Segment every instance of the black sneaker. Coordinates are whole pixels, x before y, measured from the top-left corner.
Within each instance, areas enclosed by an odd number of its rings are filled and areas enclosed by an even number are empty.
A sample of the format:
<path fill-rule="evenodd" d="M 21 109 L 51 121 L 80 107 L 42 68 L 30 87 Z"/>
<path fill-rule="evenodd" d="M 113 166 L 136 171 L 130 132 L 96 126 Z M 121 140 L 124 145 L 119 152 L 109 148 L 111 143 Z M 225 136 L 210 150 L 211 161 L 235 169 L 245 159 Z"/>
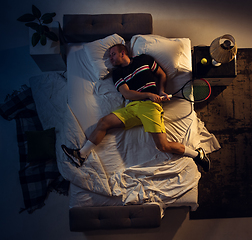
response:
<path fill-rule="evenodd" d="M 195 150 L 199 153 L 197 157 L 194 158 L 194 161 L 203 168 L 204 171 L 207 172 L 210 170 L 210 161 L 208 157 L 207 157 L 205 152 L 203 148 L 199 148 Z"/>
<path fill-rule="evenodd" d="M 70 149 L 65 146 L 66 145 L 61 145 L 62 148 L 65 153 L 78 167 L 82 166 L 82 165 L 86 159 L 87 158 L 81 158 L 80 156 L 79 149 Z"/>

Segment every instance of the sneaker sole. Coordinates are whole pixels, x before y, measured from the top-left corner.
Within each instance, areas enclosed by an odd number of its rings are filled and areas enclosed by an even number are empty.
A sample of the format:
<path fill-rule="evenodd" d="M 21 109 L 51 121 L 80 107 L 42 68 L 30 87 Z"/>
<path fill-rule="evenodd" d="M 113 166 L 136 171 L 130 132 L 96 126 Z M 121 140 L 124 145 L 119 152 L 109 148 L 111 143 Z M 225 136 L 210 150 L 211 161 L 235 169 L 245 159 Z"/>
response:
<path fill-rule="evenodd" d="M 206 172 L 210 171 L 210 167 L 211 163 L 209 158 L 207 156 L 204 149 L 202 148 L 201 147 L 202 152 L 203 150 L 204 156 L 207 160 L 209 164 L 209 167 L 207 171 L 203 170 Z"/>
<path fill-rule="evenodd" d="M 80 167 L 81 166 L 79 162 L 76 162 L 72 155 L 67 152 L 67 150 L 66 150 L 64 145 L 60 146 L 62 147 L 62 149 L 67 156 L 78 166 Z"/>

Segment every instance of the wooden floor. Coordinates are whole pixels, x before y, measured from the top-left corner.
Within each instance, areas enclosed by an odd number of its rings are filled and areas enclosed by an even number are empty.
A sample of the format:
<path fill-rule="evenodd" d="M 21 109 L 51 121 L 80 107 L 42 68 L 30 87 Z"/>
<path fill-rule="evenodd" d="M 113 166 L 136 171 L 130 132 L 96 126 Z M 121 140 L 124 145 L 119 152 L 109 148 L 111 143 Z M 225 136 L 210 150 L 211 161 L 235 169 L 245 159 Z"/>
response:
<path fill-rule="evenodd" d="M 252 199 L 252 109 L 252 49 L 239 49 L 237 56 L 237 71 L 238 75 L 228 87 L 213 87 L 211 97 L 208 101 L 199 104 L 195 104 L 196 111 L 199 117 L 205 124 L 210 133 L 214 133 L 221 146 L 219 151 L 210 154 L 211 164 L 211 170 L 208 174 L 203 173 L 199 186 L 199 202 L 200 206 L 194 216 L 198 218 L 212 218 L 252 216 L 252 209 L 251 205 Z"/>

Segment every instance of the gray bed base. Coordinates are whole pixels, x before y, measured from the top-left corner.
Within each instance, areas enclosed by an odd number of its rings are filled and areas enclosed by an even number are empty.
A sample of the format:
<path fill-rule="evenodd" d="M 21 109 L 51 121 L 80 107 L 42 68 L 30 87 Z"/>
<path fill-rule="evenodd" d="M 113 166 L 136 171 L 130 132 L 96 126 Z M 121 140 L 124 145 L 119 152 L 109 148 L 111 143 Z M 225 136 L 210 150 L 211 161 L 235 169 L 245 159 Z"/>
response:
<path fill-rule="evenodd" d="M 95 41 L 116 33 L 125 39 L 125 41 L 129 41 L 131 37 L 137 34 L 151 34 L 153 30 L 152 23 L 152 16 L 148 13 L 131 13 L 127 14 L 99 14 L 95 15 L 83 14 L 68 14 L 63 16 L 63 34 L 64 42 L 69 43 L 75 43 Z M 144 228 L 157 227 L 160 225 L 161 219 L 160 209 L 158 205 L 131 205 L 129 206 L 112 206 L 90 207 L 74 207 L 69 210 L 69 218 L 70 230 L 80 232 L 88 230 L 101 229 L 126 228 Z"/>

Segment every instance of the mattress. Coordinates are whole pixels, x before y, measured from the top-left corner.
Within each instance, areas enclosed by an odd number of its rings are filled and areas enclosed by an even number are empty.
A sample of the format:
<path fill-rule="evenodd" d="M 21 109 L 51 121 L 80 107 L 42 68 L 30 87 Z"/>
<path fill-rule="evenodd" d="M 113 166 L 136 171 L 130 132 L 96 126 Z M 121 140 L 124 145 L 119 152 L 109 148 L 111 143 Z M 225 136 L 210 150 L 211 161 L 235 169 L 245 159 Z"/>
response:
<path fill-rule="evenodd" d="M 58 164 L 61 174 L 71 182 L 69 207 L 121 205 L 157 203 L 163 208 L 175 206 L 190 206 L 192 210 L 196 210 L 198 205 L 197 200 L 198 196 L 197 187 L 201 174 L 193 160 L 188 157 L 167 153 L 163 153 L 157 150 L 150 134 L 144 132 L 141 126 L 125 131 L 121 129 L 110 130 L 104 139 L 91 153 L 82 167 L 76 168 L 62 152 L 58 151 Z M 61 143 L 73 148 L 81 148 L 95 127 L 99 119 L 112 111 L 125 105 L 124 99 L 114 86 L 110 76 L 105 74 L 105 78 L 99 78 L 94 68 L 95 61 L 90 61 L 89 43 L 68 44 L 67 69 L 67 101 L 64 118 L 64 130 L 60 134 Z M 214 135 L 210 134 L 195 113 L 193 103 L 180 99 L 173 99 L 163 105 L 165 122 L 168 140 L 180 142 L 194 149 L 201 146 L 209 153 L 216 150 L 220 147 Z M 177 58 L 177 61 L 169 63 L 168 68 L 172 69 L 166 89 L 167 94 L 174 92 L 183 86 L 185 82 L 191 79 L 191 43 L 189 38 L 169 39 L 171 46 L 167 46 L 169 51 L 175 42 L 179 47 L 179 52 L 171 53 L 173 57 Z M 139 50 L 138 45 L 144 42 L 144 46 L 151 46 L 153 40 L 165 41 L 164 37 L 150 35 L 151 41 L 140 35 L 132 38 L 130 43 L 132 49 L 137 46 L 137 51 L 132 51 L 132 55 L 144 53 L 148 54 L 157 53 L 159 49 L 147 47 Z"/>
<path fill-rule="evenodd" d="M 110 130 L 104 139 L 91 153 L 81 168 L 77 168 L 63 152 L 61 148 L 61 144 L 74 148 L 80 148 L 87 140 L 100 118 L 114 110 L 124 106 L 125 102 L 120 93 L 115 88 L 109 73 L 100 71 L 97 67 L 99 64 L 107 64 L 104 58 L 102 63 L 98 60 L 90 60 L 90 47 L 93 43 L 68 44 L 67 59 L 67 72 L 66 76 L 56 73 L 48 73 L 30 78 L 30 83 L 38 114 L 44 129 L 55 127 L 56 133 L 56 150 L 58 167 L 61 174 L 64 178 L 70 181 L 70 196 L 69 207 L 107 206 L 141 204 L 158 204 L 162 210 L 167 207 L 188 206 L 195 211 L 198 206 L 198 184 L 201 174 L 197 166 L 191 158 L 174 154 L 163 153 L 156 149 L 154 142 L 150 134 L 144 132 L 143 127 L 139 126 L 129 130 L 118 129 Z M 167 39 L 159 36 L 151 35 L 135 35 L 130 42 L 131 54 L 135 55 L 143 53 L 153 55 L 158 63 L 168 72 L 168 83 L 166 87 L 166 93 L 173 93 L 183 86 L 185 82 L 191 79 L 191 39 L 185 38 Z M 214 135 L 209 133 L 204 124 L 196 115 L 193 103 L 180 99 L 174 99 L 163 104 L 167 139 L 171 141 L 177 141 L 192 148 L 202 147 L 209 153 L 218 150 L 220 146 Z M 112 35 L 112 39 L 121 40 L 120 36 Z M 103 41 L 101 46 L 105 46 Z"/>

